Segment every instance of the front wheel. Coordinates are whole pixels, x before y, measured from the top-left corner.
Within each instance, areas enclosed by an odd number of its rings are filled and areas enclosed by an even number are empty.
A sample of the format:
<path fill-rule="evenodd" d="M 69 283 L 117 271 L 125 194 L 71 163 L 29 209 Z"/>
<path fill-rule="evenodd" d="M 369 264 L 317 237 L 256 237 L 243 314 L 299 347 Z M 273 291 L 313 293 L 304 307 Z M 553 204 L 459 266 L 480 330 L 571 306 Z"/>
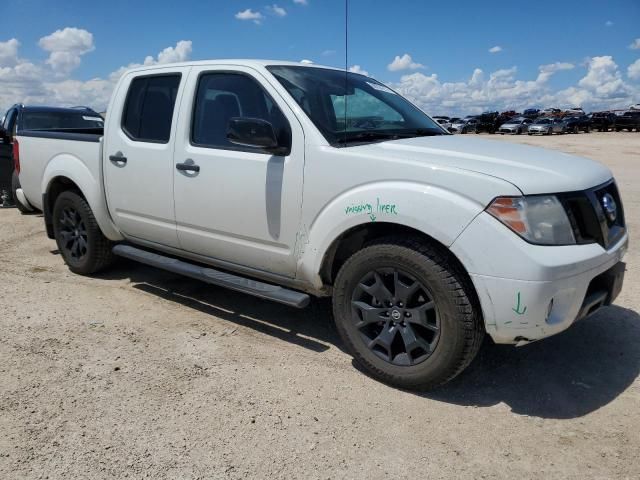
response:
<path fill-rule="evenodd" d="M 418 240 L 390 238 L 369 245 L 350 257 L 341 268 L 334 283 L 333 308 L 337 328 L 344 343 L 357 362 L 373 377 L 386 383 L 401 388 L 424 390 L 436 387 L 452 379 L 468 366 L 475 356 L 482 342 L 484 331 L 479 310 L 472 287 L 448 255 Z"/>
<path fill-rule="evenodd" d="M 99 227 L 92 211 L 85 199 L 75 192 L 67 191 L 60 194 L 55 201 L 52 218 L 55 238 L 58 248 L 70 270 L 75 273 L 85 275 L 95 273 L 107 267 L 113 262 L 114 258 L 112 251 L 113 243 L 104 236 Z"/>

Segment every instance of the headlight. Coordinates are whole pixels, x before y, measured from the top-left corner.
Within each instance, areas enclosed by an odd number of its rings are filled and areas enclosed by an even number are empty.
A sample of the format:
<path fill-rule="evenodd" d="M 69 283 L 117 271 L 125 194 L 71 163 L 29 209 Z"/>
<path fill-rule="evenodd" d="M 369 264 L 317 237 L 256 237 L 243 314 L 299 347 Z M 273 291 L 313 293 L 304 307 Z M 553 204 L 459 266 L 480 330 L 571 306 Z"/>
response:
<path fill-rule="evenodd" d="M 487 212 L 496 218 L 513 231 L 529 242 L 542 245 L 564 245 L 576 243 L 572 227 L 563 206 L 555 195 L 538 195 L 534 196 L 512 197 L 498 197 L 487 208 Z"/>

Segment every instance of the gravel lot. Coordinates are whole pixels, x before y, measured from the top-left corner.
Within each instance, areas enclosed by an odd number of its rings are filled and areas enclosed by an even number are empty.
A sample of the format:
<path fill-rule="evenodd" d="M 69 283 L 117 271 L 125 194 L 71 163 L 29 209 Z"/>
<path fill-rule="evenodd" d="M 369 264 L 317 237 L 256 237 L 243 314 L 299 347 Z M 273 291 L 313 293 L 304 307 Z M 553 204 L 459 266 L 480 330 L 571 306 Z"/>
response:
<path fill-rule="evenodd" d="M 389 388 L 360 373 L 340 347 L 327 302 L 315 302 L 308 310 L 298 311 L 124 261 L 104 275 L 91 279 L 70 274 L 44 232 L 41 215 L 21 216 L 15 209 L 0 211 L 0 479 L 49 478 L 152 478 L 156 479 L 229 478 L 572 478 L 640 478 L 640 247 L 640 134 L 621 132 L 537 137 L 492 135 L 492 139 L 542 145 L 600 160 L 613 169 L 621 190 L 632 235 L 625 287 L 615 306 L 603 310 L 556 337 L 518 349 L 487 343 L 470 369 L 439 391 L 418 395 Z"/>

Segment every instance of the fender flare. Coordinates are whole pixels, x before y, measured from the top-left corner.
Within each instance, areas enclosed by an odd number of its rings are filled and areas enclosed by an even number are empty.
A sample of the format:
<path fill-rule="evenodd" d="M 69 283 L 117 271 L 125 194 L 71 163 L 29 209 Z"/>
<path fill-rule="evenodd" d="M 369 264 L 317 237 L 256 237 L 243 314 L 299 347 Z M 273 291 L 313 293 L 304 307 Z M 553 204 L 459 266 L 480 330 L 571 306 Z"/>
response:
<path fill-rule="evenodd" d="M 42 179 L 41 190 L 46 199 L 48 195 L 53 181 L 59 178 L 66 178 L 77 186 L 88 203 L 103 234 L 112 241 L 120 241 L 124 238 L 111 219 L 103 192 L 101 178 L 96 178 L 83 162 L 75 156 L 63 153 L 55 156 L 46 165 Z M 44 209 L 53 209 L 53 205 L 43 205 Z"/>
<path fill-rule="evenodd" d="M 324 286 L 320 273 L 327 253 L 337 239 L 355 227 L 377 222 L 383 222 L 412 228 L 429 236 L 448 248 L 477 215 L 483 211 L 484 206 L 476 201 L 462 195 L 436 186 L 404 181 L 385 181 L 362 185 L 341 194 L 328 203 L 319 213 L 308 228 L 302 227 L 299 240 L 297 277 L 319 289 Z"/>

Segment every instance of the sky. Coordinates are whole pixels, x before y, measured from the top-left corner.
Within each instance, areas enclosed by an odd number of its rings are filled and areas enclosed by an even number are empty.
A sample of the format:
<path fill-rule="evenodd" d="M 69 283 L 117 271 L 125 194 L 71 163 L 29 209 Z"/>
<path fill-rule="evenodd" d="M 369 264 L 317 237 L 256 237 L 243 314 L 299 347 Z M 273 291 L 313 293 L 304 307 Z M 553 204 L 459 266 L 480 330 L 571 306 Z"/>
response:
<path fill-rule="evenodd" d="M 623 107 L 640 102 L 640 0 L 495 1 L 349 0 L 348 51 L 345 65 L 345 0 L 179 0 L 89 2 L 85 0 L 4 0 L 0 21 L 0 110 L 4 111 L 14 103 L 58 105 L 87 105 L 103 111 L 117 79 L 128 66 L 223 58 L 261 58 L 312 62 L 366 73 L 396 89 L 431 114 L 473 114 L 488 110 L 520 110 L 530 107 L 583 107 L 587 111 Z"/>

